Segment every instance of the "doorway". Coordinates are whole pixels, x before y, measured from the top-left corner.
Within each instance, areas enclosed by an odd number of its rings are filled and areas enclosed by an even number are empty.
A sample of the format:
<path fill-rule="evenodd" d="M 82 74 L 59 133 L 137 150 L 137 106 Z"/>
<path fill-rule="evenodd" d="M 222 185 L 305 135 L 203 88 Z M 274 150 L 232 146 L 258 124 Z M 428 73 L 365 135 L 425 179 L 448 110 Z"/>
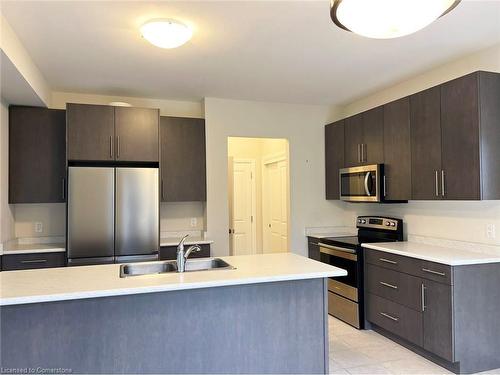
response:
<path fill-rule="evenodd" d="M 229 216 L 229 245 L 231 255 L 246 255 L 289 251 L 288 243 L 289 223 L 289 154 L 288 143 L 287 139 L 228 137 L 228 182 Z"/>

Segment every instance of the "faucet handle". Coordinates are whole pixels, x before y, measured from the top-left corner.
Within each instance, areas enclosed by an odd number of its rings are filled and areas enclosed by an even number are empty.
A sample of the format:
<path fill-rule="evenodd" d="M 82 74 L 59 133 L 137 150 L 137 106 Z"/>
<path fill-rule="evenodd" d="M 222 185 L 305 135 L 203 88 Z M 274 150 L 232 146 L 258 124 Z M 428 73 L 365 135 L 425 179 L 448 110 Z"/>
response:
<path fill-rule="evenodd" d="M 177 247 L 177 251 L 180 252 L 178 251 L 183 251 L 184 249 L 184 243 L 187 238 L 188 236 L 189 238 L 189 234 L 186 234 L 180 241 Z"/>

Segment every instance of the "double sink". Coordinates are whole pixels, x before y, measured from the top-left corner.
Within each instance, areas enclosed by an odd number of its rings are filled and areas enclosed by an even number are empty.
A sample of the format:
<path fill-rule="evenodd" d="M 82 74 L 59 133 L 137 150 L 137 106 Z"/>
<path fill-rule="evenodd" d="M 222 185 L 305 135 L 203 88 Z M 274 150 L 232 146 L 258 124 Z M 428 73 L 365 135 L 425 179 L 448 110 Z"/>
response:
<path fill-rule="evenodd" d="M 178 272 L 176 261 L 164 261 L 162 262 L 156 262 L 124 264 L 120 266 L 120 277 L 123 278 L 133 276 L 156 274 L 171 273 Z M 236 268 L 219 258 L 204 258 L 200 259 L 191 259 L 186 261 L 185 266 L 185 272 L 219 270 L 228 270 Z"/>

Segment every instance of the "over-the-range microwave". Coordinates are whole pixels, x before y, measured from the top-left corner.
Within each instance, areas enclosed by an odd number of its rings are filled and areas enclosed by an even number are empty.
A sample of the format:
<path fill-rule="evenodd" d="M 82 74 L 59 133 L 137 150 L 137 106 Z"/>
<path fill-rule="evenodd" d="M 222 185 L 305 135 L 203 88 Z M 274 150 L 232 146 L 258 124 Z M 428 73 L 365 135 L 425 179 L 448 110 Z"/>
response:
<path fill-rule="evenodd" d="M 383 184 L 384 168 L 383 164 L 370 165 L 340 169 L 340 199 L 345 201 L 356 202 L 379 202 L 383 201 Z"/>

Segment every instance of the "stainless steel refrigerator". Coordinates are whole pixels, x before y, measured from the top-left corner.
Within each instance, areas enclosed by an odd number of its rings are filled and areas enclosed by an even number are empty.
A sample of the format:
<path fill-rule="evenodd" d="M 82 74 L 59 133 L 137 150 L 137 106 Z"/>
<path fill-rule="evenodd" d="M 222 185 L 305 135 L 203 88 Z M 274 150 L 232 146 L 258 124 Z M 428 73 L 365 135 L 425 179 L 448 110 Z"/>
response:
<path fill-rule="evenodd" d="M 94 167 L 69 167 L 68 184 L 68 245 L 68 265 L 82 265 L 157 260 L 159 248 L 159 210 L 158 187 L 158 168 Z"/>

